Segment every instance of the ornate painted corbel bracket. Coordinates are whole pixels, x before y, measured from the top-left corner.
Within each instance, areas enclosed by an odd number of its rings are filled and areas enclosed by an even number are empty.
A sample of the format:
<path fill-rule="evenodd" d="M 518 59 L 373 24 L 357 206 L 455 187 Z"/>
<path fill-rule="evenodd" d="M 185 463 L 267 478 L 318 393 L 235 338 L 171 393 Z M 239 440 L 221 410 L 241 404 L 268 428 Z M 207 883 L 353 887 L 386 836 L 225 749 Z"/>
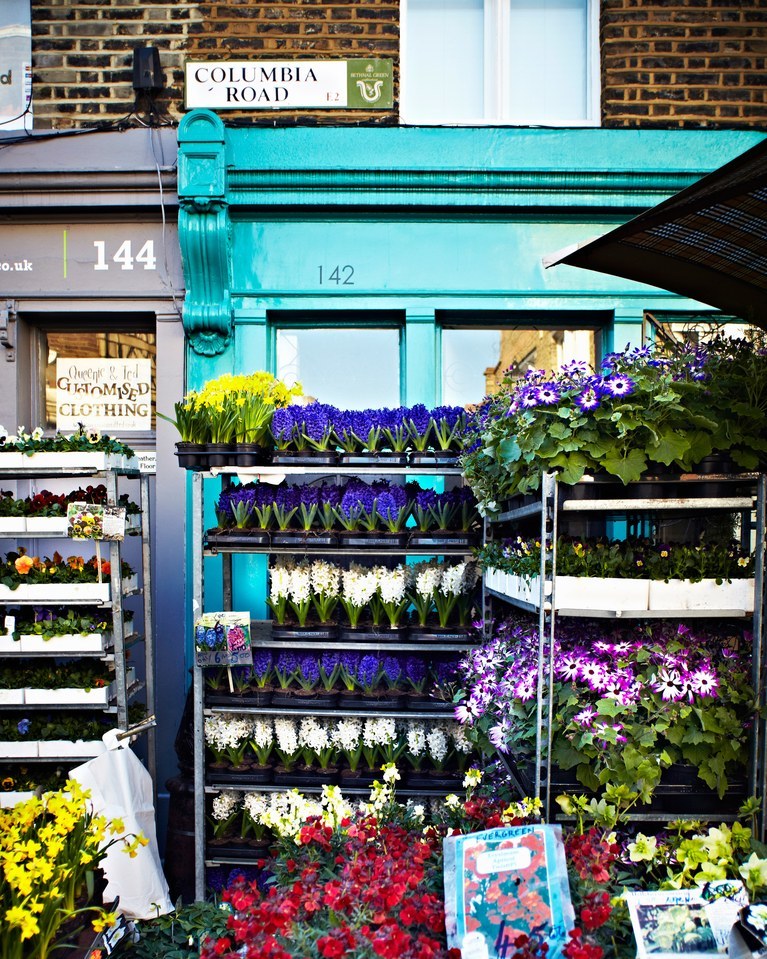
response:
<path fill-rule="evenodd" d="M 185 272 L 186 294 L 183 313 L 183 322 L 191 346 L 198 354 L 215 355 L 224 351 L 232 338 L 233 324 L 230 283 L 229 240 L 229 217 L 226 190 L 225 139 L 223 125 L 217 115 L 205 109 L 188 113 L 179 126 L 179 239 Z"/>

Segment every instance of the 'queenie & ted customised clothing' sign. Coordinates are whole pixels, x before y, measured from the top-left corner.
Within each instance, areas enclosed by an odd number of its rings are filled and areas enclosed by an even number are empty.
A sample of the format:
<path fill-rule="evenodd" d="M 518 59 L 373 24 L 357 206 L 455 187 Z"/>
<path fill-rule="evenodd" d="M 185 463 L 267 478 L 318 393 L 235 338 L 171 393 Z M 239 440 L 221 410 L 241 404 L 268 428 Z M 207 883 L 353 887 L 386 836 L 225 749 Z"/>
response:
<path fill-rule="evenodd" d="M 151 380 L 151 359 L 95 358 L 69 358 L 59 357 L 56 361 L 56 375 L 55 396 L 57 429 L 63 432 L 76 429 L 83 423 L 87 428 L 109 433 L 132 431 L 151 430 L 152 397 Z"/>

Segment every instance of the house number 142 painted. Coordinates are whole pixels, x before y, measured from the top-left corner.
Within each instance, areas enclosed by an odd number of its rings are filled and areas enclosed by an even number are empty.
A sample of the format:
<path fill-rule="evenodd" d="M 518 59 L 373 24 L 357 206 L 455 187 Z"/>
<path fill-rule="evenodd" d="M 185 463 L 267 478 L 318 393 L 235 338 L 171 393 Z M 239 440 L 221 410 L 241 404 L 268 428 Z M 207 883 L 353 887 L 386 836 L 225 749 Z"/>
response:
<path fill-rule="evenodd" d="M 353 265 L 336 265 L 333 267 L 328 267 L 318 266 L 319 276 L 319 285 L 333 284 L 338 285 L 354 285 L 353 275 L 355 271 Z"/>

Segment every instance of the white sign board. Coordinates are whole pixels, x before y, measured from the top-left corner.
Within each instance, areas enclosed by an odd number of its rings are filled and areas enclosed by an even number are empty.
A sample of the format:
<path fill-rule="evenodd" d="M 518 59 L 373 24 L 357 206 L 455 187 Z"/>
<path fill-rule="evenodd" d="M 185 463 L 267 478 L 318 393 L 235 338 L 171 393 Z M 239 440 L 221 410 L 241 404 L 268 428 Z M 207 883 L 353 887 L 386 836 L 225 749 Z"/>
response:
<path fill-rule="evenodd" d="M 80 423 L 87 428 L 109 433 L 151 430 L 151 359 L 87 358 L 60 358 L 56 359 L 56 425 L 58 430 L 65 432 L 77 429 Z"/>
<path fill-rule="evenodd" d="M 392 60 L 360 59 L 356 60 L 286 61 L 190 61 L 186 63 L 185 104 L 187 108 L 232 109 L 280 109 L 313 108 L 390 109 L 393 103 Z"/>

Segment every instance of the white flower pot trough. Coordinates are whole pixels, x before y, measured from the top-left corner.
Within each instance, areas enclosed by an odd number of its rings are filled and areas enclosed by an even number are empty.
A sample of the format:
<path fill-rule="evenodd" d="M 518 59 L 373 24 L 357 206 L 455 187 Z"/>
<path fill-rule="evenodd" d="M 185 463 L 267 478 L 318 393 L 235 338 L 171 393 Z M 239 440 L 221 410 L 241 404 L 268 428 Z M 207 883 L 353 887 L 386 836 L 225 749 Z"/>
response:
<path fill-rule="evenodd" d="M 39 754 L 38 749 L 38 741 L 0 741 L 0 758 L 37 758 Z"/>
<path fill-rule="evenodd" d="M 88 758 L 96 756 L 106 751 L 106 747 L 101 740 L 89 741 L 48 740 L 38 742 L 39 756 L 47 758 Z"/>
<path fill-rule="evenodd" d="M 23 705 L 25 702 L 25 688 L 15 688 L 13 689 L 0 689 L 0 706 L 15 705 Z"/>
<path fill-rule="evenodd" d="M 601 610 L 618 613 L 630 611 L 646 611 L 649 607 L 649 581 L 641 579 L 604 578 L 557 576 L 555 582 L 555 603 L 557 609 L 572 609 L 580 611 Z"/>
<path fill-rule="evenodd" d="M 26 705 L 95 705 L 104 706 L 109 704 L 111 685 L 86 690 L 81 688 L 67 687 L 55 689 L 35 688 L 27 687 L 24 691 Z"/>
<path fill-rule="evenodd" d="M 33 797 L 36 794 L 32 791 L 9 791 L 7 792 L 0 792 L 0 808 L 10 808 Z"/>
<path fill-rule="evenodd" d="M 27 520 L 23 515 L 18 517 L 0 517 L 0 536 L 12 536 L 25 533 L 27 526 Z"/>
<path fill-rule="evenodd" d="M 106 581 L 102 583 L 58 583 L 22 584 L 14 590 L 0 584 L 0 603 L 24 602 L 49 603 L 85 602 L 104 603 L 109 602 L 110 590 L 110 583 Z"/>
<path fill-rule="evenodd" d="M 736 613 L 751 613 L 754 609 L 755 579 L 743 579 L 719 583 L 714 579 L 705 579 L 698 582 L 691 582 L 687 580 L 650 581 L 650 610 L 696 610 L 729 611 Z"/>
<path fill-rule="evenodd" d="M 66 536 L 68 527 L 68 521 L 66 516 L 56 516 L 52 517 L 42 516 L 26 517 L 26 532 L 41 535 L 62 536 Z"/>
<path fill-rule="evenodd" d="M 20 651 L 24 653 L 76 654 L 85 653 L 102 653 L 105 646 L 105 634 L 96 633 L 88 634 L 64 634 L 46 639 L 41 636 L 32 634 L 25 634 L 20 637 Z"/>

